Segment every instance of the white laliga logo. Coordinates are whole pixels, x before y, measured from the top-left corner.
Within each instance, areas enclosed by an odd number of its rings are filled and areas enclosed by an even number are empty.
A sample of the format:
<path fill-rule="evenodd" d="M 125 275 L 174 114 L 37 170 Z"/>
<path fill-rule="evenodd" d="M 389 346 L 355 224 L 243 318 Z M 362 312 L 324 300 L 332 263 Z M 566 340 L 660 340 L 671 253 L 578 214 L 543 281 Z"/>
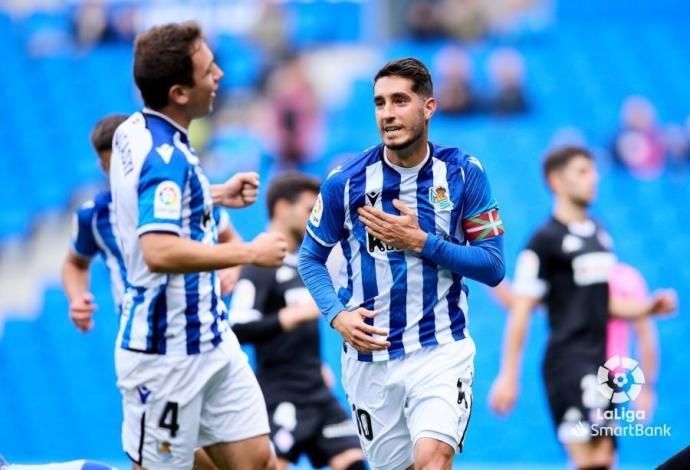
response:
<path fill-rule="evenodd" d="M 639 395 L 645 382 L 645 378 L 643 373 L 639 366 L 638 362 L 633 359 L 616 355 L 609 358 L 604 364 L 599 367 L 597 377 L 599 385 L 598 389 L 601 394 L 615 404 L 625 403 L 636 399 Z"/>

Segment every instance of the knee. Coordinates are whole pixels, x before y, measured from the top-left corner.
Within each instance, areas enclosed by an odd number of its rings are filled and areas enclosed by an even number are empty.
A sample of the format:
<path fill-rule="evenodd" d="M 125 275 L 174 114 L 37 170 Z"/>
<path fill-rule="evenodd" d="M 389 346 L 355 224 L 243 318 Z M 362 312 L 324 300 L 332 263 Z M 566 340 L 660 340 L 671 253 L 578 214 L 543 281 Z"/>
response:
<path fill-rule="evenodd" d="M 342 452 L 329 460 L 329 467 L 333 470 L 365 470 L 366 468 L 364 461 L 364 455 L 361 449 L 354 448 Z"/>
<path fill-rule="evenodd" d="M 417 446 L 415 454 L 415 470 L 451 470 L 454 453 L 453 449 L 448 445 L 438 441 L 420 446 Z"/>

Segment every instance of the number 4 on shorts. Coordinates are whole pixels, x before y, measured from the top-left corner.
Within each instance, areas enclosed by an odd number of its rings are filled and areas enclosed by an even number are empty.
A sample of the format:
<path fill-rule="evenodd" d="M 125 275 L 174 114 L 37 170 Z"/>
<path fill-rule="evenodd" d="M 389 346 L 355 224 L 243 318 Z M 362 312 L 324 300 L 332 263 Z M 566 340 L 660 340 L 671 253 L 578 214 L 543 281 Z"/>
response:
<path fill-rule="evenodd" d="M 159 421 L 159 427 L 164 429 L 168 429 L 171 434 L 171 438 L 175 438 L 178 430 L 179 430 L 178 419 L 178 403 L 174 402 L 167 402 L 164 408 L 163 412 Z"/>

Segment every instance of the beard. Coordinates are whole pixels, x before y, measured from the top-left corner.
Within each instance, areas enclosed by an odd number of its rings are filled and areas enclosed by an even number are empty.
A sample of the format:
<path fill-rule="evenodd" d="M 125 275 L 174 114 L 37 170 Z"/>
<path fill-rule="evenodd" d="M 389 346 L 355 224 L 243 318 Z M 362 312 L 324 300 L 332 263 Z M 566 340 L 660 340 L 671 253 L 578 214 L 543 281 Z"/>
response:
<path fill-rule="evenodd" d="M 419 141 L 423 134 L 424 130 L 423 119 L 419 119 L 411 128 L 412 135 L 407 139 L 402 142 L 395 144 L 386 144 L 386 147 L 392 150 L 397 151 L 403 151 L 412 147 Z"/>
<path fill-rule="evenodd" d="M 588 198 L 576 196 L 571 196 L 571 202 L 575 205 L 583 209 L 588 209 L 591 205 L 593 201 L 593 198 Z"/>

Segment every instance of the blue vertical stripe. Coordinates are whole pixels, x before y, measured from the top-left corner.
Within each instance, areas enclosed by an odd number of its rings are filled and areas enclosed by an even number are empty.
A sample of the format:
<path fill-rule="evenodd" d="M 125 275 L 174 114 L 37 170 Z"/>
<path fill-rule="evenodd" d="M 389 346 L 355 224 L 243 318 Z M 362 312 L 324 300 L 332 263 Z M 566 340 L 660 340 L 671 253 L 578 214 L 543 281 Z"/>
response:
<path fill-rule="evenodd" d="M 407 325 L 407 265 L 404 252 L 398 251 L 387 252 L 392 278 L 392 283 L 390 287 L 389 330 L 389 358 L 391 359 L 403 356 L 405 352 L 403 342 L 403 334 Z M 399 174 L 385 163 L 382 167 L 383 175 L 383 186 L 381 200 L 384 213 L 399 215 L 400 213 L 392 204 L 393 199 L 399 198 L 401 178 Z"/>
<path fill-rule="evenodd" d="M 222 341 L 222 336 L 219 330 L 218 324 L 222 319 L 222 314 L 219 310 L 219 303 L 214 289 L 213 291 L 210 310 L 213 315 L 213 320 L 211 324 L 211 330 L 214 336 L 213 335 L 212 343 L 214 347 L 219 345 Z M 215 286 L 216 276 L 216 271 L 211 272 L 211 277 L 210 281 L 212 286 Z"/>
<path fill-rule="evenodd" d="M 201 324 L 199 314 L 199 286 L 200 278 L 199 274 L 187 274 L 184 276 L 185 284 L 185 294 L 186 304 L 185 317 L 186 323 L 185 328 L 187 343 L 186 345 L 188 354 L 195 354 L 200 352 Z M 204 232 L 202 227 L 204 216 L 204 198 L 203 189 L 198 177 L 194 171 L 190 171 L 189 183 L 190 193 L 190 215 L 189 219 L 190 235 L 190 239 L 197 241 L 203 240 Z M 212 295 L 215 297 L 215 291 Z"/>
<path fill-rule="evenodd" d="M 348 279 L 347 287 L 341 287 L 338 292 L 338 296 L 343 305 L 347 305 L 352 297 L 353 293 L 354 286 L 352 278 L 353 278 L 353 273 L 351 264 L 352 254 L 350 244 L 346 238 L 341 244 L 342 251 L 345 259 Z"/>
<path fill-rule="evenodd" d="M 361 269 L 361 278 L 363 294 L 363 302 L 362 307 L 370 310 L 374 310 L 374 301 L 378 294 L 378 289 L 376 277 L 376 271 L 374 259 L 368 253 L 366 247 L 366 239 L 367 235 L 363 223 L 359 222 L 357 208 L 364 206 L 364 198 L 366 179 L 366 171 L 362 171 L 352 176 L 350 183 L 350 193 L 349 210 L 355 236 L 359 242 Z M 373 357 L 372 353 L 364 353 L 358 352 L 358 359 L 361 361 L 372 361 Z M 373 326 L 373 319 L 366 318 L 365 323 Z"/>
<path fill-rule="evenodd" d="M 121 253 L 117 242 L 115 238 L 110 218 L 111 212 L 109 205 L 105 205 L 103 209 L 97 215 L 97 229 L 111 256 L 116 259 L 119 270 L 120 277 L 123 281 L 123 285 L 127 286 L 126 269 L 123 257 Z"/>
<path fill-rule="evenodd" d="M 430 346 L 438 344 L 435 334 L 435 317 L 434 308 L 438 301 L 437 295 L 438 281 L 438 266 L 422 257 L 423 277 L 423 314 L 419 324 L 419 341 L 422 346 Z M 417 205 L 418 223 L 424 232 L 432 234 L 436 233 L 436 216 L 433 204 L 429 201 L 429 191 L 433 184 L 433 158 L 430 158 L 418 174 L 417 183 Z"/>
<path fill-rule="evenodd" d="M 460 169 L 455 162 L 457 160 L 446 159 L 447 169 L 447 180 L 452 179 L 452 183 L 448 180 L 451 199 L 455 205 L 455 209 L 451 213 L 450 225 L 449 229 L 451 241 L 455 243 L 461 243 L 456 236 L 456 230 L 463 207 L 461 202 L 464 189 L 464 182 L 462 178 Z M 463 330 L 466 325 L 466 321 L 464 313 L 459 307 L 460 294 L 463 287 L 463 277 L 454 273 L 452 275 L 453 282 L 446 297 L 448 303 L 451 326 L 451 332 L 454 339 L 459 340 L 464 338 Z"/>
<path fill-rule="evenodd" d="M 149 307 L 148 324 L 149 322 L 149 332 L 147 336 L 147 351 L 158 354 L 165 354 L 166 350 L 167 307 L 166 288 L 167 290 L 167 280 L 166 283 L 160 286 L 156 295 Z"/>

